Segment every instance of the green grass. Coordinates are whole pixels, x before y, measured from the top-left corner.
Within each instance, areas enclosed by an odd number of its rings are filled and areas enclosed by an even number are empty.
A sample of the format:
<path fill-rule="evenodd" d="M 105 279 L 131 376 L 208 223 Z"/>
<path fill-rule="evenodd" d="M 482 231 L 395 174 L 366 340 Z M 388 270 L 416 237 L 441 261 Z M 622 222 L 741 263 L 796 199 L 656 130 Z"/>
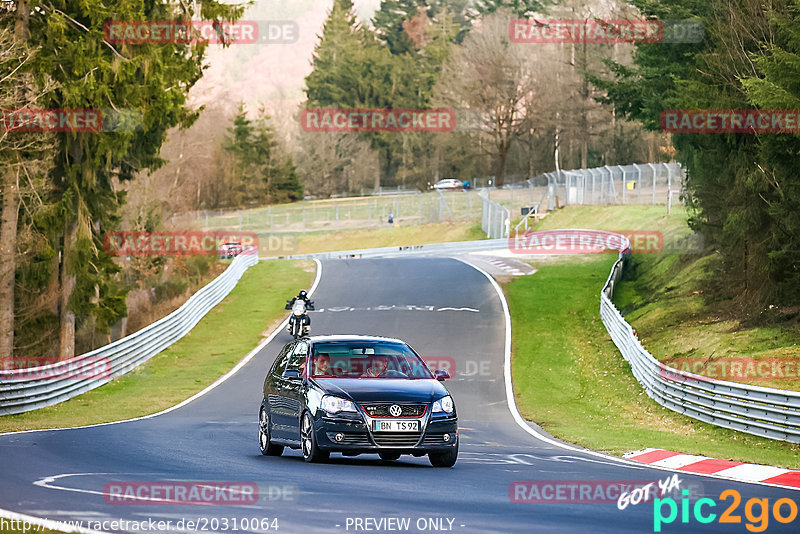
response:
<path fill-rule="evenodd" d="M 292 254 L 305 254 L 343 250 L 420 245 L 436 243 L 477 240 L 486 239 L 486 235 L 481 229 L 480 223 L 468 222 L 453 222 L 411 226 L 400 226 L 369 229 L 314 233 L 294 237 L 292 243 L 296 244 L 295 250 L 261 250 L 262 256 L 274 256 Z M 261 242 L 269 242 L 267 235 L 266 240 L 262 237 Z"/>
<path fill-rule="evenodd" d="M 227 298 L 208 313 L 190 333 L 167 349 L 133 371 L 103 386 L 60 404 L 23 414 L 0 417 L 0 432 L 55 427 L 71 427 L 106 422 L 152 414 L 174 405 L 200 391 L 229 370 L 266 336 L 277 321 L 285 315 L 285 299 L 301 288 L 308 288 L 313 281 L 314 266 L 313 262 L 266 261 L 248 269 L 240 281 Z"/>
<path fill-rule="evenodd" d="M 617 455 L 648 447 L 657 447 L 693 454 L 800 469 L 800 446 L 756 437 L 708 425 L 663 408 L 645 394 L 609 337 L 599 317 L 599 293 L 615 259 L 612 255 L 598 257 L 561 258 L 556 262 L 541 261 L 533 264 L 540 270 L 535 275 L 515 279 L 505 286 L 513 323 L 512 370 L 516 400 L 522 414 L 558 438 L 587 447 Z"/>
<path fill-rule="evenodd" d="M 583 228 L 614 231 L 655 231 L 662 232 L 666 238 L 691 233 L 686 223 L 687 215 L 685 209 L 681 206 L 674 207 L 668 216 L 666 206 L 660 205 L 636 205 L 634 206 L 570 206 L 550 213 L 540 221 L 535 230 L 545 230 L 575 228 Z"/>

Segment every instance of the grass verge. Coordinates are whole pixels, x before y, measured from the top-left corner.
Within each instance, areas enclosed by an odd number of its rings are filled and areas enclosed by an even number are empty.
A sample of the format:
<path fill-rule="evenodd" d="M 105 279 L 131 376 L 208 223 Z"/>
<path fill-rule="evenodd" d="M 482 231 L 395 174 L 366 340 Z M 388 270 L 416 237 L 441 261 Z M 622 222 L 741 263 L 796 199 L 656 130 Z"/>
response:
<path fill-rule="evenodd" d="M 517 403 L 523 416 L 539 424 L 554 436 L 583 446 L 617 455 L 647 447 L 659 447 L 693 454 L 800 469 L 800 446 L 762 438 L 709 425 L 663 408 L 647 396 L 632 374 L 628 365 L 611 341 L 599 317 L 599 293 L 617 256 L 602 255 L 544 258 L 531 262 L 539 271 L 534 275 L 515 279 L 505 285 L 513 323 L 512 370 Z M 650 214 L 645 210 L 632 216 L 626 207 L 596 208 L 586 208 L 587 218 L 574 211 L 557 212 L 547 218 L 539 229 L 578 227 L 608 229 L 658 228 L 680 230 L 680 220 L 664 219 L 664 207 Z M 662 328 L 676 328 L 672 317 Z M 663 280 L 672 276 L 662 264 Z M 645 337 L 645 344 L 652 352 L 657 351 Z M 684 277 L 700 276 L 686 272 Z"/>
<path fill-rule="evenodd" d="M 269 333 L 270 326 L 285 315 L 285 299 L 303 287 L 308 288 L 313 280 L 315 267 L 312 261 L 270 261 L 262 262 L 246 271 L 241 280 L 225 300 L 210 311 L 189 334 L 133 371 L 103 386 L 60 404 L 27 413 L 0 417 L 0 432 L 58 427 L 71 427 L 106 422 L 152 414 L 174 405 L 200 391 L 230 369 Z"/>

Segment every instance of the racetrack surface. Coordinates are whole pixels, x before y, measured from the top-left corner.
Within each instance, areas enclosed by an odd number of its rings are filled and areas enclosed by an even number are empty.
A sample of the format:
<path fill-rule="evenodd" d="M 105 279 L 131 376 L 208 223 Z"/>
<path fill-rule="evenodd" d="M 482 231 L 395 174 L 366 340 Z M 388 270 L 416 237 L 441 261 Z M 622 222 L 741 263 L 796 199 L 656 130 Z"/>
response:
<path fill-rule="evenodd" d="M 63 520 L 171 520 L 207 518 L 227 519 L 230 533 L 234 518 L 278 518 L 279 532 L 356 532 L 354 518 L 410 518 L 408 532 L 653 532 L 653 504 L 641 504 L 619 511 L 615 503 L 519 504 L 510 500 L 509 487 L 513 481 L 656 481 L 671 477 L 671 472 L 626 464 L 586 453 L 567 450 L 532 437 L 515 422 L 507 406 L 503 373 L 505 329 L 502 301 L 485 275 L 458 260 L 442 258 L 334 260 L 324 262 L 321 281 L 313 297 L 318 311 L 311 314 L 313 334 L 362 334 L 398 337 L 410 343 L 422 356 L 452 358 L 456 366 L 454 378 L 446 383 L 456 401 L 460 430 L 460 457 L 454 469 L 432 468 L 426 458 L 401 457 L 397 462 L 380 462 L 376 454 L 349 458 L 334 454 L 326 464 L 304 464 L 299 452 L 287 450 L 281 458 L 260 456 L 257 440 L 257 416 L 264 377 L 277 352 L 290 338 L 282 331 L 241 370 L 207 394 L 178 409 L 153 418 L 105 426 L 0 436 L 0 508 L 44 518 Z M 105 484 L 115 481 L 196 481 L 256 481 L 264 494 L 256 505 L 108 504 L 103 495 Z M 692 517 L 687 525 L 676 521 L 663 527 L 662 532 L 745 532 L 744 503 L 751 498 L 768 498 L 770 505 L 783 496 L 798 502 L 798 491 L 680 474 L 684 488 L 691 488 L 692 505 L 700 495 L 718 501 L 717 516 L 731 503 L 718 500 L 723 489 L 737 489 L 743 498 L 734 515 L 742 516 L 741 524 L 701 524 Z M 800 518 L 785 526 L 770 518 L 768 532 L 797 532 Z M 294 492 L 277 500 L 270 499 L 269 488 L 291 488 Z M 376 523 L 360 523 L 374 533 Z M 427 518 L 444 520 L 439 527 Z"/>

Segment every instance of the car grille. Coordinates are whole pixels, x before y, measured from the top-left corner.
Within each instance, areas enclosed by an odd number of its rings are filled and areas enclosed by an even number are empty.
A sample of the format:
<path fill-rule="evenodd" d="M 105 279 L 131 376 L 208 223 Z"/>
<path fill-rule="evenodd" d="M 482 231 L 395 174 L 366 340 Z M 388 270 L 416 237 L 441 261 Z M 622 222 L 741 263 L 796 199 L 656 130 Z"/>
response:
<path fill-rule="evenodd" d="M 395 403 L 378 403 L 374 404 L 363 404 L 362 406 L 369 416 L 373 417 L 389 418 L 394 417 L 389 414 L 389 408 Z M 397 417 L 420 417 L 425 414 L 426 408 L 426 404 L 397 404 L 401 407 L 402 413 Z"/>
<path fill-rule="evenodd" d="M 416 432 L 412 433 L 406 432 L 376 432 L 372 435 L 377 445 L 389 447 L 408 447 L 415 446 L 419 440 L 421 434 Z"/>
<path fill-rule="evenodd" d="M 344 437 L 342 441 L 336 441 L 335 437 L 338 432 L 327 432 L 327 437 L 334 443 L 349 445 L 357 445 L 370 446 L 371 444 L 366 433 L 346 432 L 342 433 Z"/>

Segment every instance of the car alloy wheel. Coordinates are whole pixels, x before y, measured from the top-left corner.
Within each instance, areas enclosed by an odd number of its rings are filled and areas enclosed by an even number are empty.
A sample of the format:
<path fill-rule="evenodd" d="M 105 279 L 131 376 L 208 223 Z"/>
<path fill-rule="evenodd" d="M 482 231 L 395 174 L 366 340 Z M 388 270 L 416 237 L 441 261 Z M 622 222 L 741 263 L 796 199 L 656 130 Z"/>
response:
<path fill-rule="evenodd" d="M 283 446 L 272 444 L 269 423 L 269 417 L 263 406 L 261 407 L 259 415 L 259 445 L 262 455 L 275 456 L 280 456 L 284 450 Z"/>
<path fill-rule="evenodd" d="M 307 411 L 303 416 L 301 424 L 301 448 L 303 457 L 305 461 L 310 463 L 324 460 L 329 457 L 329 453 L 321 451 L 317 445 L 310 414 Z"/>

